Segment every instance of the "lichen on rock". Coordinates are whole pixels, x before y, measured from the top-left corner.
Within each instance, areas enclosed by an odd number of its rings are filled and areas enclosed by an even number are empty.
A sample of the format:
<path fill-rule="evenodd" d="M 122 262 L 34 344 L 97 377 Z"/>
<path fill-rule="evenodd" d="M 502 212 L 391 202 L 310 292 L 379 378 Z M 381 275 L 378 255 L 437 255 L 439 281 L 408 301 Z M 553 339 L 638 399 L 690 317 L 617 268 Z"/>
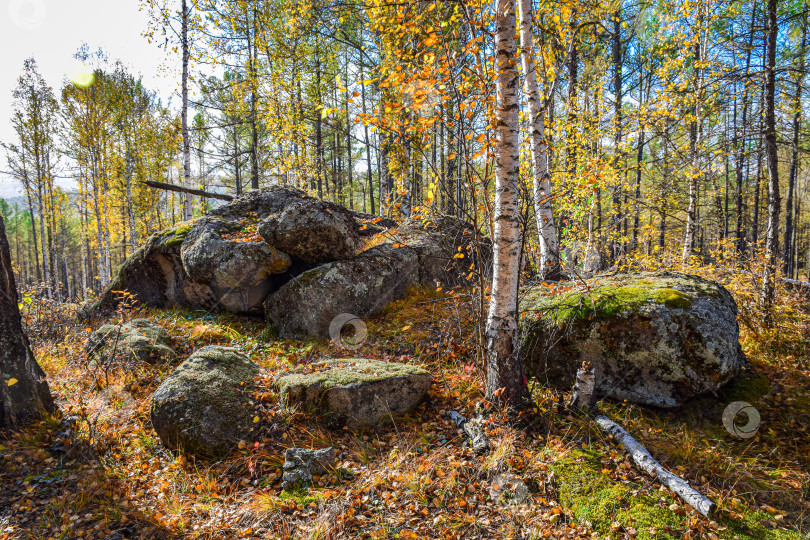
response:
<path fill-rule="evenodd" d="M 150 417 L 155 431 L 167 447 L 204 457 L 223 457 L 236 449 L 239 441 L 249 439 L 253 426 L 253 411 L 248 403 L 255 389 L 254 379 L 260 374 L 260 368 L 237 349 L 218 346 L 209 346 L 198 350 L 165 379 L 152 396 Z"/>
<path fill-rule="evenodd" d="M 718 284 L 695 276 L 671 272 L 659 272 L 622 275 L 595 280 L 588 289 L 559 291 L 540 286 L 529 290 L 522 301 L 524 352 L 528 370 L 544 383 L 563 389 L 571 388 L 577 367 L 584 361 L 591 361 L 597 371 L 597 395 L 663 407 L 678 406 L 691 397 L 706 393 L 717 393 L 721 386 L 735 377 L 746 364 L 739 342 L 736 304 L 728 291 Z"/>
<path fill-rule="evenodd" d="M 106 364 L 115 361 L 117 357 L 132 358 L 138 361 L 154 364 L 162 363 L 171 360 L 176 356 L 171 344 L 171 336 L 164 328 L 153 323 L 147 319 L 135 319 L 118 325 L 103 325 L 91 334 L 86 347 L 86 352 L 89 359 Z"/>
<path fill-rule="evenodd" d="M 410 411 L 422 401 L 430 388 L 431 376 L 428 371 L 413 365 L 365 359 L 342 359 L 326 361 L 312 365 L 307 371 L 280 376 L 276 382 L 282 397 L 288 405 L 299 405 L 319 413 L 327 413 L 340 423 L 374 426 L 394 414 L 401 414 Z"/>

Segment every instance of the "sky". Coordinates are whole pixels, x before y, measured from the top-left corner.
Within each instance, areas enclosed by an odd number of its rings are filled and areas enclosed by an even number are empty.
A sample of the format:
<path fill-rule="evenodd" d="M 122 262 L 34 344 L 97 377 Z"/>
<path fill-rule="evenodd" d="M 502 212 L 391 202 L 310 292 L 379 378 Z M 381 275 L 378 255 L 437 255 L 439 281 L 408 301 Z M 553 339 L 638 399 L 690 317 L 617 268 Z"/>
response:
<path fill-rule="evenodd" d="M 142 33 L 147 30 L 148 13 L 139 10 L 141 0 L 0 0 L 0 93 L 0 142 L 14 142 L 14 133 L 10 123 L 12 108 L 12 94 L 26 58 L 34 57 L 39 66 L 39 71 L 58 96 L 65 75 L 74 75 L 82 71 L 82 64 L 72 57 L 82 43 L 87 43 L 92 52 L 101 47 L 107 52 L 110 61 L 121 60 L 133 73 L 142 75 L 146 88 L 155 90 L 166 105 L 179 85 L 179 78 L 176 74 L 180 58 L 169 57 L 155 44 L 149 44 Z M 4 151 L 0 150 L 0 198 L 14 197 L 20 193 L 20 186 L 6 174 L 7 164 Z"/>

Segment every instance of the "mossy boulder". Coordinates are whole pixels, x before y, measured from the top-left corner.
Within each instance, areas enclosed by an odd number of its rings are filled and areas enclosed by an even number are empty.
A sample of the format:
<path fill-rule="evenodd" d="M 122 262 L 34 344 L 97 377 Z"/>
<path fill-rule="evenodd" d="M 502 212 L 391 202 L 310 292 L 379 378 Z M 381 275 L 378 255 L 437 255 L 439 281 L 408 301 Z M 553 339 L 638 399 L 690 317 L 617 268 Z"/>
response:
<path fill-rule="evenodd" d="M 140 304 L 156 307 L 181 307 L 199 309 L 211 309 L 217 304 L 213 292 L 206 283 L 196 282 L 187 275 L 183 267 L 180 252 L 181 247 L 192 226 L 192 222 L 185 222 L 150 236 L 145 244 L 128 257 L 97 302 L 89 306 L 83 311 L 83 315 L 103 315 L 114 311 L 120 303 L 134 301 Z"/>
<path fill-rule="evenodd" d="M 310 411 L 327 415 L 332 422 L 354 426 L 374 426 L 396 414 L 407 413 L 417 406 L 425 397 L 431 385 L 431 374 L 425 370 L 413 365 L 365 359 L 342 359 L 313 364 L 307 372 L 293 373 L 279 377 L 277 383 L 280 393 L 287 404 L 291 406 L 299 405 Z"/>
<path fill-rule="evenodd" d="M 207 346 L 195 352 L 164 380 L 152 396 L 151 403 L 151 420 L 156 433 L 168 448 L 207 458 L 217 458 L 227 456 L 236 449 L 239 441 L 250 439 L 253 428 L 254 411 L 250 405 L 255 389 L 254 380 L 260 373 L 260 368 L 245 355 L 233 348 L 217 346 Z"/>
<path fill-rule="evenodd" d="M 121 360 L 131 359 L 152 364 L 159 364 L 174 359 L 175 353 L 172 347 L 170 334 L 162 327 L 146 319 L 134 319 L 119 325 L 103 325 L 91 334 L 86 349 L 88 357 L 93 361 L 103 364 L 107 364 Z"/>
<path fill-rule="evenodd" d="M 597 394 L 603 397 L 662 407 L 675 407 L 695 396 L 708 393 L 716 394 L 723 385 L 736 377 L 747 364 L 740 346 L 736 304 L 728 291 L 717 283 L 695 276 L 672 272 L 630 274 L 594 279 L 588 289 L 536 287 L 527 291 L 521 303 L 524 356 L 528 371 L 545 384 L 562 389 L 571 389 L 577 368 L 586 360 L 595 366 L 597 374 Z"/>

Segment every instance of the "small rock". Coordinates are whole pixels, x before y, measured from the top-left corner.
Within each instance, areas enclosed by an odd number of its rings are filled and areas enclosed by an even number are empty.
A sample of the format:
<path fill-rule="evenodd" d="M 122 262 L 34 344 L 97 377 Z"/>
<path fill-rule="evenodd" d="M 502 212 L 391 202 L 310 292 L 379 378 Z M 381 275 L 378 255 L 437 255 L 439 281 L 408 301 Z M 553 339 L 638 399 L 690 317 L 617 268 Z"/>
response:
<path fill-rule="evenodd" d="M 497 476 L 493 479 L 490 489 L 490 498 L 498 504 L 504 506 L 522 504 L 529 498 L 529 490 L 527 485 L 518 477 L 511 473 L 505 473 Z"/>
<path fill-rule="evenodd" d="M 90 335 L 86 349 L 86 353 L 90 359 L 105 365 L 127 357 L 151 364 L 157 364 L 174 359 L 175 353 L 171 345 L 171 337 L 165 329 L 146 319 L 134 319 L 120 325 L 103 325 Z"/>
<path fill-rule="evenodd" d="M 307 487 L 314 483 L 314 477 L 324 475 L 334 466 L 335 454 L 333 447 L 329 447 L 324 449 L 312 450 L 301 448 L 290 448 L 286 450 L 285 455 L 284 471 L 282 481 L 282 488 L 287 489 L 298 486 Z"/>

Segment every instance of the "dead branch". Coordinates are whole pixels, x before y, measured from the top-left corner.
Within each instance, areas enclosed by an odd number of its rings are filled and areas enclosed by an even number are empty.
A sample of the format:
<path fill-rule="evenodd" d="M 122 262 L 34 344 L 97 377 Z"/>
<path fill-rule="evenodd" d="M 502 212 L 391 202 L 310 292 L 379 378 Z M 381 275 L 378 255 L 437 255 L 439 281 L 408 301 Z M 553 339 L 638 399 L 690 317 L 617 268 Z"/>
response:
<path fill-rule="evenodd" d="M 233 197 L 229 195 L 209 192 L 203 190 L 188 188 L 172 184 L 161 182 L 147 180 L 145 181 L 139 182 L 153 188 L 176 192 L 187 193 L 201 197 L 217 199 L 229 202 L 233 200 Z"/>
<path fill-rule="evenodd" d="M 651 475 L 703 515 L 708 517 L 716 508 L 715 503 L 690 486 L 688 482 L 667 469 L 654 459 L 647 449 L 618 424 L 603 414 L 598 414 L 594 419 L 599 427 L 617 440 L 625 449 L 637 467 Z M 586 413 L 592 413 L 597 411 L 595 396 L 595 370 L 589 362 L 584 362 L 581 368 L 577 371 L 576 380 L 570 405 Z"/>

